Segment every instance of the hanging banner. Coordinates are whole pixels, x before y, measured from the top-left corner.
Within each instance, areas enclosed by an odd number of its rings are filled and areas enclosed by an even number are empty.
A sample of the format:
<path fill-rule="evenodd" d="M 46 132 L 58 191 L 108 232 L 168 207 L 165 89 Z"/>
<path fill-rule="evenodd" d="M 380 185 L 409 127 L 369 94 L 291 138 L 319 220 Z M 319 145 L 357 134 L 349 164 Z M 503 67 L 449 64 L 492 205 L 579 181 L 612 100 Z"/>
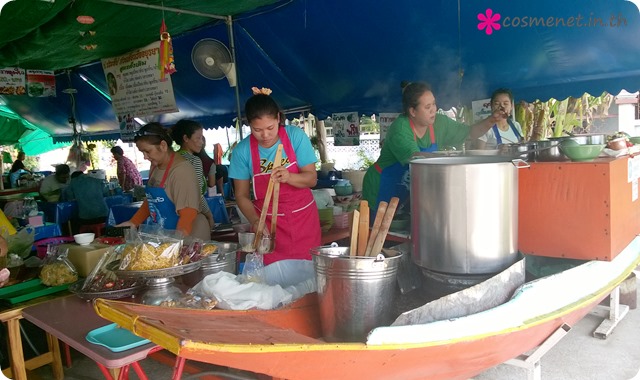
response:
<path fill-rule="evenodd" d="M 382 148 L 387 133 L 390 126 L 396 119 L 401 113 L 379 113 L 380 139 L 380 148 Z"/>
<path fill-rule="evenodd" d="M 479 121 L 484 119 L 490 115 L 491 115 L 491 98 L 473 101 L 472 102 L 473 123 L 479 122 Z"/>
<path fill-rule="evenodd" d="M 56 97 L 56 89 L 55 76 L 53 71 L 43 70 L 26 70 L 27 94 L 32 97 Z"/>
<path fill-rule="evenodd" d="M 358 112 L 347 112 L 345 113 L 336 113 L 332 114 L 332 121 L 334 140 L 334 146 L 356 146 L 360 145 L 359 132 L 359 119 Z"/>
<path fill-rule="evenodd" d="M 114 111 L 119 120 L 123 117 L 141 117 L 174 112 L 178 111 L 175 100 L 172 83 L 170 76 L 161 81 L 159 68 L 160 40 L 145 47 L 118 57 L 103 59 L 102 64 Z"/>
<path fill-rule="evenodd" d="M 0 69 L 0 95 L 26 95 L 25 78 L 25 70 L 20 68 L 14 67 L 8 67 L 6 68 Z"/>

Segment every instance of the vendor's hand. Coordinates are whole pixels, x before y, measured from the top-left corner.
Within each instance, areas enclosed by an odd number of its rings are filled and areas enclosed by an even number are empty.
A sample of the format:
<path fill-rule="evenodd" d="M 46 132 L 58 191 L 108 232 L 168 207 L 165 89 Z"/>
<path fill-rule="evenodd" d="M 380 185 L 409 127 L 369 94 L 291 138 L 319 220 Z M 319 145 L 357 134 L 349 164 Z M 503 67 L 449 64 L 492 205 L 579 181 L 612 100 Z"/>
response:
<path fill-rule="evenodd" d="M 284 166 L 280 166 L 273 169 L 271 173 L 271 179 L 275 182 L 283 183 L 287 183 L 289 181 L 291 173 Z"/>
<path fill-rule="evenodd" d="M 125 222 L 115 225 L 115 227 L 126 227 L 135 228 L 137 227 L 133 222 L 129 221 L 125 221 Z"/>
<path fill-rule="evenodd" d="M 509 115 L 505 110 L 503 107 L 496 107 L 498 108 L 492 110 L 491 120 L 494 124 L 501 120 L 507 119 Z"/>
<path fill-rule="evenodd" d="M 255 220 L 251 225 L 251 232 L 252 232 L 256 233 L 258 228 L 259 222 L 259 220 Z M 269 236 L 270 234 L 270 232 L 268 228 L 267 227 L 266 222 L 263 231 L 263 236 Z"/>

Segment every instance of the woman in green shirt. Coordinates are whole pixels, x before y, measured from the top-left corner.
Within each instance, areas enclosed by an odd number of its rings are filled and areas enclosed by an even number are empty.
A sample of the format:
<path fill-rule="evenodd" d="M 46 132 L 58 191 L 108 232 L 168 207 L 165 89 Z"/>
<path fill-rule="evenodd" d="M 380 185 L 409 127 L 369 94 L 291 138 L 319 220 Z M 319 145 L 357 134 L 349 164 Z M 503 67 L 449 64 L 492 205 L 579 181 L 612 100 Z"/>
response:
<path fill-rule="evenodd" d="M 457 122 L 442 114 L 437 113 L 437 107 L 434 95 L 429 85 L 423 82 L 403 84 L 403 113 L 390 126 L 379 157 L 375 164 L 370 167 L 365 175 L 363 185 L 363 199 L 367 200 L 370 206 L 371 213 L 374 217 L 379 201 L 388 201 L 394 196 L 400 198 L 400 205 L 408 199 L 410 186 L 409 171 L 409 160 L 416 155 L 426 156 L 442 147 L 452 147 L 461 146 L 468 136 L 475 139 L 485 134 L 495 123 L 499 118 L 503 118 L 500 110 L 474 125 L 470 126 Z"/>

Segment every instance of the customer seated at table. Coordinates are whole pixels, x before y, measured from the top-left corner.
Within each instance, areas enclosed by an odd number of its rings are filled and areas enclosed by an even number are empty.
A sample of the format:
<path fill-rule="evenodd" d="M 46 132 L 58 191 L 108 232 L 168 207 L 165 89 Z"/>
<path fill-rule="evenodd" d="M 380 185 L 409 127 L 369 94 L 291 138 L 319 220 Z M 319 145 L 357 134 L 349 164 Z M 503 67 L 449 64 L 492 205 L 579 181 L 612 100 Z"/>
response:
<path fill-rule="evenodd" d="M 68 186 L 70 175 L 70 168 L 67 164 L 56 165 L 55 173 L 44 178 L 39 189 L 40 194 L 47 202 L 55 202 L 59 201 L 63 189 Z"/>
<path fill-rule="evenodd" d="M 102 180 L 85 174 L 80 171 L 76 171 L 71 176 L 71 180 L 68 186 L 63 190 L 62 197 L 62 201 L 76 201 L 78 206 L 78 218 L 72 220 L 72 225 L 73 233 L 77 233 L 80 225 L 85 225 L 105 223 L 109 210 L 105 201 L 106 189 Z"/>
<path fill-rule="evenodd" d="M 122 147 L 116 146 L 111 149 L 112 154 L 117 163 L 117 177 L 121 188 L 125 191 L 133 190 L 136 185 L 141 186 L 142 184 L 142 178 L 138 170 L 133 162 L 125 156 Z"/>

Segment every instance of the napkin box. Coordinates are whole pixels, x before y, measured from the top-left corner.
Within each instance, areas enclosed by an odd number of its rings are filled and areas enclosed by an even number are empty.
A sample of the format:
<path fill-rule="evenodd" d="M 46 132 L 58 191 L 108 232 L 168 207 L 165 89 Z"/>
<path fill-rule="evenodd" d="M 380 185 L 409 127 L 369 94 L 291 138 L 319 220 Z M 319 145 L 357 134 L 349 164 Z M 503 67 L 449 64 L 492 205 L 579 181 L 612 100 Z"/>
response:
<path fill-rule="evenodd" d="M 61 244 L 59 248 L 68 248 L 68 259 L 75 267 L 80 277 L 87 277 L 95 267 L 102 256 L 108 251 L 111 246 L 95 242 L 88 245 L 84 245 L 82 246 L 75 243 Z"/>

